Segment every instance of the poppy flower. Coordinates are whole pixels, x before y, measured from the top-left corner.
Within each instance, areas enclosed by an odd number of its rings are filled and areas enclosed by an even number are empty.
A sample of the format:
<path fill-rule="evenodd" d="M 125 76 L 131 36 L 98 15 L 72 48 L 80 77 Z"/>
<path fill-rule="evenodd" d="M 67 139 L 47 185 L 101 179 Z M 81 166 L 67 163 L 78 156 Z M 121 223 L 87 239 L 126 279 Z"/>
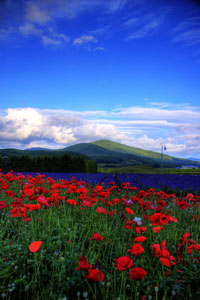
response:
<path fill-rule="evenodd" d="M 76 268 L 76 270 L 87 270 L 92 268 L 92 264 L 88 264 L 90 263 L 86 262 L 86 259 L 84 255 L 80 257 L 79 260 L 79 268 Z"/>
<path fill-rule="evenodd" d="M 138 243 L 146 241 L 147 238 L 143 236 L 139 236 L 141 237 L 137 237 L 133 240 L 137 243 Z"/>
<path fill-rule="evenodd" d="M 31 189 L 24 189 L 24 191 L 23 191 L 26 196 L 30 196 L 34 193 L 34 189 L 30 188 Z"/>
<path fill-rule="evenodd" d="M 95 233 L 94 233 L 92 238 L 89 238 L 89 240 L 93 240 L 91 239 L 98 240 L 103 240 L 103 236 L 99 235 L 101 234 Z"/>
<path fill-rule="evenodd" d="M 159 233 L 157 232 L 159 231 L 164 227 L 162 226 L 157 226 L 153 228 L 153 232 L 155 233 Z"/>
<path fill-rule="evenodd" d="M 159 256 L 161 256 L 161 252 L 160 245 L 158 244 L 152 244 L 152 249 L 154 253 L 154 255 L 158 257 Z"/>
<path fill-rule="evenodd" d="M 4 200 L 1 200 L 0 203 L 0 209 L 4 209 L 8 206 L 6 205 Z"/>
<path fill-rule="evenodd" d="M 124 271 L 128 268 L 132 267 L 133 263 L 133 260 L 128 256 L 122 256 L 117 259 L 115 259 L 115 265 L 120 271 Z"/>
<path fill-rule="evenodd" d="M 34 253 L 38 251 L 39 250 L 42 243 L 42 241 L 36 241 L 32 242 L 29 246 L 29 250 Z"/>
<path fill-rule="evenodd" d="M 128 249 L 127 252 L 131 252 L 131 254 L 136 256 L 144 252 L 144 248 L 139 244 L 134 244 L 133 246 L 132 244 L 132 249 Z"/>
<path fill-rule="evenodd" d="M 106 214 L 107 212 L 107 210 L 101 207 L 98 207 L 96 210 L 96 212 L 102 214 Z"/>
<path fill-rule="evenodd" d="M 85 276 L 88 280 L 93 281 L 97 281 L 102 282 L 104 279 L 104 275 L 102 271 L 101 270 L 93 269 L 88 269 L 88 274 L 89 275 Z"/>
<path fill-rule="evenodd" d="M 131 269 L 129 273 L 129 278 L 135 280 L 140 280 L 144 278 L 147 274 L 147 273 L 143 268 L 137 267 L 135 267 Z"/>
<path fill-rule="evenodd" d="M 125 209 L 126 213 L 130 214 L 131 215 L 135 214 L 134 213 L 134 211 L 127 207 Z"/>
<path fill-rule="evenodd" d="M 165 264 L 166 267 L 170 267 L 171 264 L 170 263 L 169 259 L 162 257 L 161 256 L 160 260 L 164 266 Z"/>

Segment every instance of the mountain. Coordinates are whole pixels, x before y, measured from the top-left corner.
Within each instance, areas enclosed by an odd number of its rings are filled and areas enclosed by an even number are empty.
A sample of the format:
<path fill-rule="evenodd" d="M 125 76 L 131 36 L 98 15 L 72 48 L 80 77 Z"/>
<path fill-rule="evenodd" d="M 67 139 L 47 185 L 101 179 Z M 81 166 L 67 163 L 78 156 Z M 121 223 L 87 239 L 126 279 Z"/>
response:
<path fill-rule="evenodd" d="M 143 156 L 160 159 L 162 154 L 157 152 L 145 150 L 140 148 L 130 146 L 115 142 L 108 140 L 103 139 L 98 141 L 91 143 L 100 146 L 106 149 L 107 149 L 121 153 L 126 153 Z M 168 155 L 163 154 L 163 159 L 169 160 L 173 160 L 173 157 Z"/>
<path fill-rule="evenodd" d="M 27 151 L 33 151 L 38 150 L 51 151 L 51 149 L 44 148 L 40 147 L 31 147 L 33 148 L 24 149 Z"/>
<path fill-rule="evenodd" d="M 24 150 L 12 149 L 0 149 L 0 155 L 5 154 L 5 152 L 8 156 L 13 155 L 28 155 L 32 156 L 56 155 L 61 156 L 59 155 L 67 154 L 71 156 L 77 156 L 81 154 L 87 159 L 94 159 L 100 168 L 123 168 L 137 166 L 146 166 L 156 168 L 160 168 L 163 163 L 163 167 L 174 168 L 181 165 L 195 165 L 200 166 L 200 161 L 196 161 L 187 159 L 177 158 L 169 155 L 163 154 L 163 161 L 161 158 L 161 153 L 152 151 L 148 151 L 140 148 L 134 147 L 111 141 L 111 140 L 102 139 L 95 142 L 85 143 L 81 143 L 61 149 L 55 150 L 37 147 Z"/>
<path fill-rule="evenodd" d="M 35 149 L 33 148 L 28 149 L 24 150 L 14 149 L 15 148 L 0 149 L 0 155 L 14 156 L 18 156 L 27 155 L 31 157 L 42 156 L 53 156 L 51 155 L 60 156 L 66 154 L 70 156 L 78 156 L 82 153 L 73 152 L 62 149 L 54 150 L 37 147 Z M 86 160 L 90 159 L 89 158 L 83 154 L 83 157 L 84 155 Z"/>
<path fill-rule="evenodd" d="M 190 160 L 195 161 L 199 161 L 200 163 L 200 159 L 194 158 L 187 158 Z"/>
<path fill-rule="evenodd" d="M 129 146 L 108 140 L 102 139 L 104 140 L 99 140 L 95 142 L 87 143 L 82 143 L 78 144 L 68 147 L 64 148 L 65 150 L 79 152 L 88 156 L 95 160 L 99 166 L 104 167 L 119 167 L 140 165 L 144 165 L 152 167 L 160 167 L 162 159 L 161 158 L 161 153 L 156 152 L 152 151 L 148 151 L 140 148 L 134 147 Z M 176 167 L 182 165 L 191 164 L 192 162 L 190 160 L 177 158 L 169 155 L 163 154 L 163 167 Z"/>

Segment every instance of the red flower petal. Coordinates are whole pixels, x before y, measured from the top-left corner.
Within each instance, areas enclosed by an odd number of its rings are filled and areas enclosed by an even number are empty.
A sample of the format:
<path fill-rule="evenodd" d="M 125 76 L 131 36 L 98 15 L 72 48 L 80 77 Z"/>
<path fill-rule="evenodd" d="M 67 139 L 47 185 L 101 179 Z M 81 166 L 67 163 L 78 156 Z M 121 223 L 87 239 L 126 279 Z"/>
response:
<path fill-rule="evenodd" d="M 35 241 L 29 245 L 29 250 L 32 252 L 37 252 L 39 249 L 42 243 L 42 241 Z"/>

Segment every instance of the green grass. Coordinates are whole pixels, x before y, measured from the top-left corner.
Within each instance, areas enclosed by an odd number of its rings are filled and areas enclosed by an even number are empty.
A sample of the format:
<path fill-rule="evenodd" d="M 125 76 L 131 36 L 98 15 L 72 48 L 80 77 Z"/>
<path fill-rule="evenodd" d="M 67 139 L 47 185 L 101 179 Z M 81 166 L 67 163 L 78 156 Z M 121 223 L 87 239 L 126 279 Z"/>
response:
<path fill-rule="evenodd" d="M 149 166 L 141 165 L 132 166 L 118 167 L 114 168 L 110 167 L 104 167 L 103 164 L 98 167 L 98 172 L 102 173 L 123 174 L 123 173 L 130 174 L 128 173 L 135 174 L 139 173 L 144 174 L 161 174 L 161 168 L 153 168 Z M 186 174 L 195 175 L 200 175 L 200 169 L 185 169 L 167 168 L 163 168 L 163 174 L 177 174 L 182 175 Z"/>

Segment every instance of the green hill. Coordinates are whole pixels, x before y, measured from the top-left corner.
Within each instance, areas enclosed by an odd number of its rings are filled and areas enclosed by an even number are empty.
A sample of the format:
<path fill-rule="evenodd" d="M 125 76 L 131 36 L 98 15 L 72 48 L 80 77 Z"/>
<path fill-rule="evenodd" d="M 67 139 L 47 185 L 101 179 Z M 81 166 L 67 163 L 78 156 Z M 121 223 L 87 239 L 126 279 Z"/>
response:
<path fill-rule="evenodd" d="M 8 149 L 0 149 L 0 155 L 14 156 L 18 156 L 27 155 L 31 157 L 42 156 L 51 156 L 55 155 L 56 156 L 60 156 L 64 154 L 66 154 L 70 156 L 78 156 L 81 154 L 76 152 L 67 151 L 64 149 L 53 150 L 49 149 L 35 149 L 37 150 L 30 149 L 22 150 L 10 148 L 6 148 Z M 89 159 L 89 157 L 85 156 L 86 159 Z"/>
<path fill-rule="evenodd" d="M 118 170 L 123 170 L 128 168 L 139 167 L 160 168 L 161 164 L 161 153 L 156 152 L 152 151 L 148 151 L 143 149 L 126 145 L 108 140 L 103 139 L 95 142 L 74 144 L 75 145 L 61 149 L 56 150 L 36 148 L 28 149 L 24 150 L 12 149 L 0 149 L 0 155 L 5 154 L 5 152 L 8 156 L 15 155 L 19 156 L 24 155 L 30 155 L 31 157 L 38 156 L 51 156 L 53 155 L 60 156 L 64 154 L 67 154 L 71 156 L 77 156 L 81 154 L 85 157 L 86 160 L 91 159 L 95 160 L 98 165 L 99 170 L 104 171 L 113 169 Z M 174 168 L 181 165 L 196 165 L 200 166 L 200 162 L 195 162 L 190 160 L 177 158 L 169 155 L 163 154 L 163 168 Z"/>
<path fill-rule="evenodd" d="M 144 149 L 129 146 L 108 140 L 97 140 L 99 141 L 88 143 L 82 143 L 78 144 L 65 148 L 68 151 L 74 151 L 79 152 L 88 156 L 95 160 L 98 164 L 99 167 L 104 168 L 117 168 L 129 166 L 133 166 L 140 165 L 152 167 L 160 167 L 161 163 L 161 154 L 156 152 L 144 150 Z M 191 161 L 177 158 L 163 154 L 163 167 L 173 168 L 177 166 L 187 164 L 191 164 Z"/>
<path fill-rule="evenodd" d="M 123 153 L 127 153 L 135 155 L 144 156 L 151 158 L 161 159 L 161 154 L 157 152 L 145 150 L 140 148 L 134 147 L 133 147 L 119 143 L 104 139 L 93 142 L 90 144 L 94 144 L 103 147 L 104 149 L 108 149 L 116 152 Z M 163 159 L 168 160 L 172 160 L 172 162 L 175 158 L 171 156 L 163 154 Z"/>

